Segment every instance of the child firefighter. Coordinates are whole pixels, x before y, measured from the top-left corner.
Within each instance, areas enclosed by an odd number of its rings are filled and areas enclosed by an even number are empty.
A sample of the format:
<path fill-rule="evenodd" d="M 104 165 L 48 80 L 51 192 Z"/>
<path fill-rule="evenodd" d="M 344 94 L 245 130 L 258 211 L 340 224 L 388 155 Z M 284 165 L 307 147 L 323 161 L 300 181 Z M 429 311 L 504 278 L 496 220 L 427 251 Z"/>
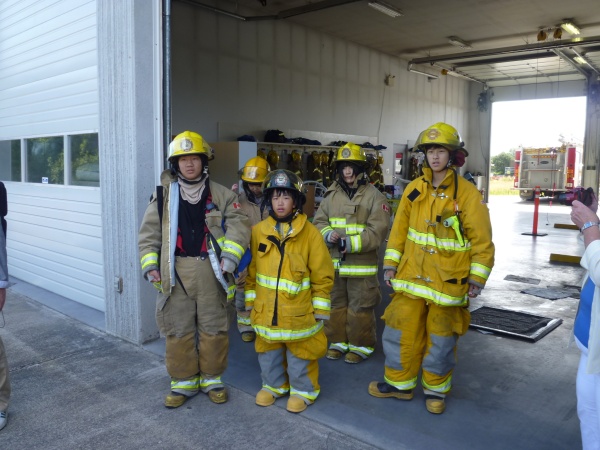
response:
<path fill-rule="evenodd" d="M 326 246 L 318 230 L 309 221 L 301 209 L 305 201 L 301 179 L 295 174 L 286 170 L 275 170 L 267 175 L 263 183 L 264 205 L 269 210 L 269 217 L 253 227 L 251 241 L 252 260 L 249 267 L 245 290 L 246 307 L 251 310 L 251 323 L 256 333 L 255 347 L 261 369 L 262 389 L 256 394 L 256 405 L 269 407 L 278 398 L 289 394 L 286 410 L 296 413 L 302 412 L 315 401 L 320 392 L 318 359 L 324 356 L 327 350 L 327 342 L 322 321 L 330 319 L 330 292 L 333 285 L 334 268 Z"/>

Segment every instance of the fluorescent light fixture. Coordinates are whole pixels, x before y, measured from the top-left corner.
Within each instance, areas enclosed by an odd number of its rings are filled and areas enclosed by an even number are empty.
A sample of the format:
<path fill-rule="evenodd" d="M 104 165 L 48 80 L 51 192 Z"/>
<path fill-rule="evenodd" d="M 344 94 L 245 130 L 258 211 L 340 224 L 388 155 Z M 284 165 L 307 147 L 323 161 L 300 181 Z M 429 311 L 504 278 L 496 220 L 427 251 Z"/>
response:
<path fill-rule="evenodd" d="M 404 15 L 402 11 L 397 8 L 382 1 L 374 1 L 368 2 L 368 5 L 382 13 L 387 15 L 393 18 L 399 17 Z"/>
<path fill-rule="evenodd" d="M 561 28 L 567 32 L 572 35 L 579 35 L 581 31 L 572 21 L 571 19 L 563 19 L 563 21 L 560 26 L 561 26 Z"/>
<path fill-rule="evenodd" d="M 422 71 L 410 68 L 408 70 L 413 73 L 415 73 L 421 75 L 426 76 L 430 79 L 437 79 L 440 78 L 436 75 L 427 73 L 427 72 Z"/>
<path fill-rule="evenodd" d="M 575 61 L 581 65 L 587 64 L 587 62 L 585 58 L 581 56 L 577 56 L 573 58 L 574 60 Z"/>
<path fill-rule="evenodd" d="M 464 49 L 470 49 L 472 48 L 471 44 L 470 44 L 459 38 L 455 36 L 449 36 L 448 38 L 448 42 L 453 45 Z"/>

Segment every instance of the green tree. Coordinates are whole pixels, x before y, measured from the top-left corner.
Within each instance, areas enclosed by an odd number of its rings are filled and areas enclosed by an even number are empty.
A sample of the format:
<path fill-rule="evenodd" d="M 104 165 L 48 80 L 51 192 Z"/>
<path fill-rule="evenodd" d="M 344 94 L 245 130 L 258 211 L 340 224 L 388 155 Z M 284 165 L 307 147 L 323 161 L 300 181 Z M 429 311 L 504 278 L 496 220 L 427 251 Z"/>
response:
<path fill-rule="evenodd" d="M 491 159 L 492 166 L 492 170 L 493 174 L 500 175 L 505 175 L 505 167 L 514 167 L 515 154 L 515 150 L 513 149 L 508 152 L 504 152 L 494 156 Z"/>

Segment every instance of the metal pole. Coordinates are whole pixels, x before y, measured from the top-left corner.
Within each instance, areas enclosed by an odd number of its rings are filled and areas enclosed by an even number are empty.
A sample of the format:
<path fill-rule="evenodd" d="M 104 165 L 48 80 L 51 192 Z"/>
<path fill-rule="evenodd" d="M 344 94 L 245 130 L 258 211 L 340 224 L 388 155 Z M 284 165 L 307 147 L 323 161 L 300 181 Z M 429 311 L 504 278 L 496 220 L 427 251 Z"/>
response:
<path fill-rule="evenodd" d="M 169 144 L 171 140 L 172 131 L 171 116 L 171 0 L 163 0 L 163 85 L 163 135 L 163 160 L 166 161 L 168 156 L 167 152 Z"/>
<path fill-rule="evenodd" d="M 538 222 L 538 218 L 540 197 L 540 187 L 536 185 L 535 190 L 534 207 L 533 228 L 531 233 L 522 233 L 522 235 L 541 236 L 546 236 L 548 233 L 537 233 Z"/>

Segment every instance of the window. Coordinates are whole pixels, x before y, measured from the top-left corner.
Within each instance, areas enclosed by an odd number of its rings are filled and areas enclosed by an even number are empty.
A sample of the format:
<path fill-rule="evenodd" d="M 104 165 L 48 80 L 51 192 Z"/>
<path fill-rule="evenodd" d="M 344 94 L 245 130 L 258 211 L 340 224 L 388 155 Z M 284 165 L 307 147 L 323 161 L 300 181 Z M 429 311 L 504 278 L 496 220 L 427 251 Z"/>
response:
<path fill-rule="evenodd" d="M 70 137 L 71 177 L 71 184 L 82 186 L 99 186 L 99 162 L 98 135 L 94 133 L 90 134 L 74 135 Z"/>
<path fill-rule="evenodd" d="M 21 159 L 20 140 L 7 140 L 5 141 L 0 141 L 0 180 L 11 181 L 21 181 Z"/>
<path fill-rule="evenodd" d="M 23 181 L 33 183 L 99 187 L 99 150 L 97 133 L 86 133 L 88 134 L 66 135 L 9 140 L 0 140 L 0 180 L 9 181 Z M 26 162 L 24 166 L 20 165 L 24 156 Z M 23 149 L 20 143 L 24 142 Z"/>
<path fill-rule="evenodd" d="M 26 140 L 27 146 L 27 174 L 26 181 L 35 183 L 56 184 L 64 184 L 64 139 L 61 135 L 54 137 L 43 137 Z"/>

